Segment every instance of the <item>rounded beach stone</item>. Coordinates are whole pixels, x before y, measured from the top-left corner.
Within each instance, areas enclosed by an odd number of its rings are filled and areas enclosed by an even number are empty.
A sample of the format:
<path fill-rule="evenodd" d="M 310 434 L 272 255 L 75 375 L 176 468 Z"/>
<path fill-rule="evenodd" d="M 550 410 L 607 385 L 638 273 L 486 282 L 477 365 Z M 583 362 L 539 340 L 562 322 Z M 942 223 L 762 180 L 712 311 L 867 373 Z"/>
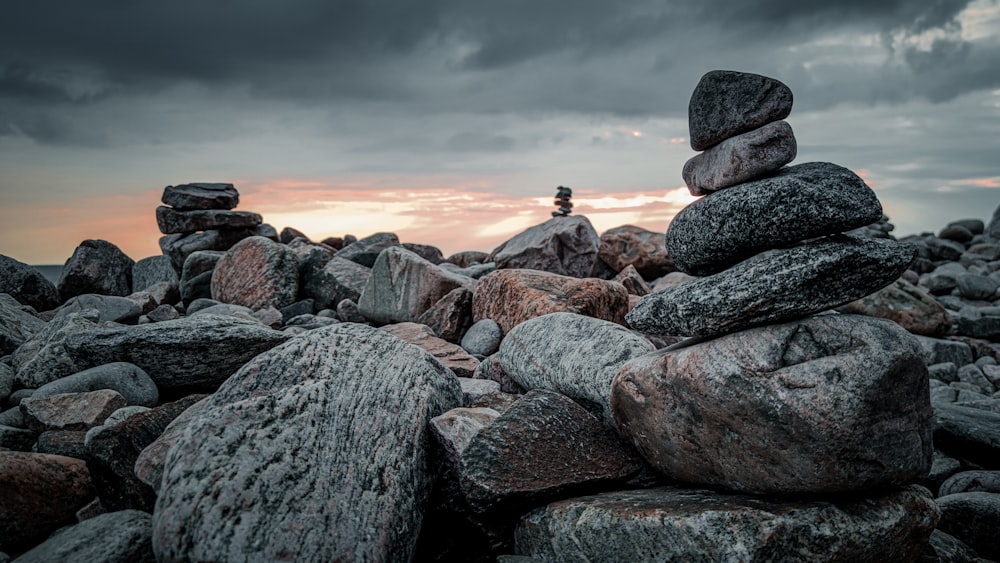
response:
<path fill-rule="evenodd" d="M 58 284 L 58 290 L 62 298 L 66 299 L 87 293 L 107 295 L 125 296 L 131 294 L 133 260 L 112 243 L 102 240 L 92 240 L 88 239 L 81 242 L 64 266 Z"/>
<path fill-rule="evenodd" d="M 797 153 L 797 144 L 791 127 L 786 121 L 777 121 L 765 125 L 759 128 L 727 139 L 688 160 L 683 167 L 682 176 L 692 195 L 699 196 L 758 178 L 779 169 L 793 160 Z"/>
<path fill-rule="evenodd" d="M 159 400 L 159 393 L 156 385 L 147 373 L 136 365 L 125 362 L 112 362 L 81 371 L 46 384 L 36 390 L 32 397 L 37 399 L 63 393 L 72 393 L 110 389 L 118 392 L 124 397 L 128 405 L 155 406 Z"/>
<path fill-rule="evenodd" d="M 786 85 L 775 79 L 756 74 L 735 71 L 715 70 L 705 74 L 693 91 L 688 108 L 691 147 L 697 151 L 702 151 L 726 139 L 760 127 L 768 123 L 786 118 L 791 112 L 793 100 L 792 92 Z"/>
<path fill-rule="evenodd" d="M 253 236 L 236 243 L 218 262 L 213 271 L 211 284 L 212 298 L 225 303 L 241 305 L 257 310 L 269 305 L 279 309 L 295 302 L 299 287 L 299 277 L 295 253 L 286 246 L 263 237 Z"/>
<path fill-rule="evenodd" d="M 859 177 L 848 169 L 830 163 L 812 162 L 785 168 L 773 176 L 721 190 L 688 205 L 674 217 L 666 233 L 666 250 L 678 269 L 691 275 L 702 276 L 713 274 L 765 250 L 779 248 L 805 240 L 839 233 L 875 222 L 882 216 L 882 207 L 874 191 Z"/>

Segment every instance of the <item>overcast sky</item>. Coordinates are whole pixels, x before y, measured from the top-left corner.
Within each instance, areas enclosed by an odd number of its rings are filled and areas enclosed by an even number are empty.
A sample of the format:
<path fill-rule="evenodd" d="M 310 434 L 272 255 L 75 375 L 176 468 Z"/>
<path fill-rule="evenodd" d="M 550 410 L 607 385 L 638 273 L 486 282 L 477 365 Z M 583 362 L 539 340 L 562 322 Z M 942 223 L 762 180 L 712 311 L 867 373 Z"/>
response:
<path fill-rule="evenodd" d="M 996 0 L 851 0 L 847 2 L 690 0 L 615 2 L 604 0 L 549 2 L 542 0 L 217 1 L 37 0 L 6 4 L 0 24 L 0 251 L 28 263 L 62 263 L 85 237 L 108 239 L 136 258 L 159 253 L 154 213 L 163 186 L 192 181 L 232 181 L 241 192 L 241 209 L 260 212 L 274 227 L 294 226 L 312 237 L 393 230 L 405 241 L 436 244 L 448 253 L 464 249 L 487 250 L 518 231 L 548 218 L 557 185 L 573 187 L 576 213 L 588 215 L 599 231 L 628 222 L 663 232 L 674 212 L 690 201 L 680 176 L 683 163 L 695 154 L 688 143 L 687 104 L 699 77 L 711 69 L 741 70 L 772 76 L 790 85 L 796 99 L 789 119 L 800 146 L 796 162 L 829 161 L 854 169 L 875 188 L 899 235 L 938 230 L 951 220 L 970 217 L 987 220 L 1000 203 L 1000 11 Z"/>

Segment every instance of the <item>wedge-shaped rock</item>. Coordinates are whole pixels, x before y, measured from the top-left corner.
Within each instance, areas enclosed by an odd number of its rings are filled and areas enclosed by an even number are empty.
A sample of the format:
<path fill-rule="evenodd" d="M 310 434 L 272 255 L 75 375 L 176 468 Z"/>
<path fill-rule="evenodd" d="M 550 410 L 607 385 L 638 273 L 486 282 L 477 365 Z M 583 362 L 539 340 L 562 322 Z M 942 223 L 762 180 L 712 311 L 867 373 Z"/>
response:
<path fill-rule="evenodd" d="M 871 497 L 807 501 L 786 501 L 725 494 L 710 491 L 663 488 L 615 492 L 558 501 L 524 516 L 515 534 L 516 552 L 542 561 L 625 561 L 634 562 L 693 561 L 843 561 L 877 563 L 915 561 L 938 519 L 938 511 L 928 492 L 920 487 L 909 487 Z"/>
<path fill-rule="evenodd" d="M 408 322 L 385 325 L 382 329 L 426 351 L 437 359 L 459 377 L 471 377 L 480 362 L 459 346 L 436 336 L 431 328 L 422 324 Z"/>
<path fill-rule="evenodd" d="M 482 278 L 477 285 L 473 296 L 472 309 L 474 323 L 484 319 L 493 319 L 505 334 L 524 321 L 550 313 L 559 312 L 570 312 L 623 324 L 628 307 L 628 292 L 621 283 L 594 278 L 579 279 L 535 270 L 521 269 L 507 269 L 494 272 Z"/>
<path fill-rule="evenodd" d="M 0 293 L 6 293 L 10 295 L 20 303 L 34 307 L 38 311 L 44 311 L 52 309 L 58 306 L 61 300 L 54 284 L 35 268 L 10 257 L 0 254 Z"/>
<path fill-rule="evenodd" d="M 49 430 L 86 430 L 102 424 L 114 411 L 126 406 L 126 399 L 118 392 L 108 389 L 103 390 L 57 394 L 41 398 L 28 397 L 21 402 L 20 408 L 28 428 L 40 433 Z"/>
<path fill-rule="evenodd" d="M 209 404 L 188 422 L 182 435 L 169 452 L 153 521 L 153 545 L 158 560 L 195 560 L 410 561 L 434 478 L 430 462 L 430 419 L 461 404 L 461 390 L 456 377 L 429 354 L 385 332 L 363 325 L 345 323 L 309 332 L 251 361 L 214 394 Z"/>
<path fill-rule="evenodd" d="M 687 161 L 683 167 L 682 176 L 692 195 L 697 196 L 707 195 L 715 191 L 752 180 L 774 171 L 794 160 L 797 152 L 797 144 L 790 125 L 784 121 L 776 121 L 756 129 L 725 140 Z"/>
<path fill-rule="evenodd" d="M 256 236 L 242 240 L 232 247 L 219 261 L 214 268 L 211 283 L 212 298 L 225 303 L 241 305 L 257 310 L 269 306 L 279 309 L 295 302 L 299 287 L 299 275 L 295 253 L 286 246 L 272 241 L 264 237 Z"/>
<path fill-rule="evenodd" d="M 93 367 L 114 362 L 129 362 L 143 369 L 160 389 L 179 387 L 196 387 L 215 388 L 253 357 L 288 340 L 290 335 L 265 327 L 258 322 L 217 315 L 196 315 L 175 320 L 143 325 L 81 331 L 67 336 L 62 344 L 70 360 L 81 369 Z"/>
<path fill-rule="evenodd" d="M 772 78 L 756 74 L 734 71 L 714 70 L 707 73 L 701 78 L 690 99 L 688 112 L 689 116 L 690 144 L 695 151 L 704 150 L 726 139 L 760 127 L 770 122 L 784 119 L 790 114 L 793 102 L 792 92 L 784 83 Z"/>
<path fill-rule="evenodd" d="M 81 242 L 72 255 L 65 264 L 61 273 L 57 289 L 63 300 L 86 293 L 125 296 L 131 293 L 133 260 L 112 243 L 102 240 L 92 240 L 88 239 Z"/>
<path fill-rule="evenodd" d="M 631 265 L 643 278 L 651 280 L 677 270 L 667 254 L 664 237 L 660 232 L 656 232 L 632 225 L 624 225 L 608 230 L 600 236 L 599 258 L 614 271 L 621 272 Z"/>
<path fill-rule="evenodd" d="M 358 308 L 364 317 L 377 324 L 409 322 L 418 322 L 420 316 L 451 291 L 459 287 L 472 287 L 475 282 L 470 278 L 450 272 L 399 246 L 392 246 L 382 251 L 376 260 L 358 303 Z"/>
<path fill-rule="evenodd" d="M 234 229 L 255 227 L 263 222 L 262 216 L 256 213 L 244 211 L 212 210 L 199 210 L 179 211 L 163 205 L 156 208 L 156 220 L 161 233 L 166 234 L 185 233 L 217 229 Z"/>
<path fill-rule="evenodd" d="M 779 248 L 805 240 L 839 233 L 870 224 L 881 219 L 882 207 L 874 191 L 859 177 L 848 169 L 829 163 L 813 162 L 784 168 L 774 176 L 730 187 L 693 202 L 675 216 L 666 232 L 666 248 L 670 257 L 681 271 L 698 277 L 713 274 L 765 250 Z"/>
<path fill-rule="evenodd" d="M 646 339 L 620 325 L 607 321 L 572 313 L 552 313 L 525 322 L 513 328 L 501 342 L 498 359 L 505 372 L 525 389 L 544 389 L 560 393 L 586 406 L 608 425 L 613 425 L 610 409 L 611 383 L 620 368 L 626 361 L 653 351 L 655 347 Z"/>
<path fill-rule="evenodd" d="M 534 269 L 572 277 L 582 278 L 590 275 L 598 258 L 598 251 L 600 247 L 600 238 L 588 219 L 583 216 L 570 216 L 568 217 L 555 217 L 541 224 L 532 227 L 506 241 L 493 250 L 488 260 L 495 263 L 498 269 L 510 268 Z"/>
<path fill-rule="evenodd" d="M 533 390 L 520 399 L 490 424 L 479 430 L 460 454 L 461 460 L 457 469 L 461 489 L 471 508 L 477 512 L 482 512 L 523 508 L 563 495 L 606 489 L 638 472 L 641 467 L 640 461 L 620 441 L 617 435 L 569 398 L 551 391 Z"/>
<path fill-rule="evenodd" d="M 612 386 L 611 405 L 617 427 L 651 464 L 672 479 L 752 493 L 829 493 L 908 483 L 927 476 L 932 461 L 931 416 L 927 372 L 919 345 L 909 333 L 891 321 L 851 315 L 822 315 L 790 323 L 756 328 L 672 350 L 666 349 L 628 361 L 617 374 Z"/>
<path fill-rule="evenodd" d="M 856 238 L 837 236 L 806 243 L 790 248 L 762 253 L 717 274 L 677 285 L 646 296 L 626 316 L 630 327 L 645 333 L 687 336 L 712 336 L 769 323 L 782 322 L 836 307 L 867 295 L 888 285 L 907 269 L 914 255 L 912 247 L 889 240 Z"/>

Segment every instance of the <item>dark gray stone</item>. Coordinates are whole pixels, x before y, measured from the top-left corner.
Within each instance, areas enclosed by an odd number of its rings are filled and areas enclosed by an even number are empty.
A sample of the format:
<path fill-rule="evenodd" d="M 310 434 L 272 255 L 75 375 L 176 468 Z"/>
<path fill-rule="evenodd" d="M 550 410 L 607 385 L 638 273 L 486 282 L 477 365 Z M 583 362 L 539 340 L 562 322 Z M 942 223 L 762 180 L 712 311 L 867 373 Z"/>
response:
<path fill-rule="evenodd" d="M 916 340 L 920 343 L 923 350 L 923 354 L 924 362 L 929 365 L 944 363 L 951 363 L 958 367 L 973 363 L 974 359 L 971 347 L 967 343 L 954 340 L 941 339 L 915 335 Z"/>
<path fill-rule="evenodd" d="M 965 246 L 958 242 L 952 241 L 931 236 L 925 238 L 924 241 L 930 251 L 932 259 L 938 260 L 955 261 L 959 261 L 965 250 Z"/>
<path fill-rule="evenodd" d="M 630 327 L 645 333 L 692 336 L 712 336 L 769 323 L 782 322 L 836 307 L 863 297 L 888 285 L 905 270 L 913 257 L 913 248 L 890 240 L 876 239 L 854 239 L 843 235 L 806 243 L 790 248 L 762 253 L 717 274 L 678 285 L 646 296 L 626 315 Z M 738 188 L 730 188 L 710 197 L 716 197 Z"/>
<path fill-rule="evenodd" d="M 231 183 L 203 183 L 199 182 L 165 187 L 161 198 L 161 202 L 176 209 L 183 210 L 208 209 L 233 209 L 239 204 L 239 194 Z"/>
<path fill-rule="evenodd" d="M 668 255 L 665 245 L 665 238 L 662 232 L 656 232 L 632 225 L 623 225 L 604 232 L 600 237 L 599 260 L 616 272 L 621 272 L 631 265 L 645 279 L 652 280 L 677 270 Z"/>
<path fill-rule="evenodd" d="M 86 431 L 68 430 L 50 430 L 38 434 L 34 445 L 29 447 L 33 452 L 46 454 L 66 456 L 84 460 L 88 457 L 85 442 Z"/>
<path fill-rule="evenodd" d="M 990 340 L 1000 340 L 1000 307 L 976 307 L 966 306 L 961 309 L 956 319 L 957 330 L 958 334 L 975 338 Z"/>
<path fill-rule="evenodd" d="M 58 290 L 62 298 L 66 299 L 88 293 L 107 295 L 125 296 L 131 294 L 133 260 L 112 243 L 102 240 L 89 240 L 82 241 L 64 265 L 58 284 Z"/>
<path fill-rule="evenodd" d="M 32 307 L 39 311 L 44 311 L 56 308 L 62 302 L 55 286 L 37 270 L 31 266 L 7 256 L 0 254 L 0 293 L 5 293 L 10 295 L 19 302 Z"/>
<path fill-rule="evenodd" d="M 211 287 L 213 272 L 209 271 L 198 274 L 192 278 L 187 278 L 182 281 L 180 287 L 180 291 L 181 301 L 185 304 L 189 305 L 193 302 L 200 299 L 211 299 L 212 296 Z"/>
<path fill-rule="evenodd" d="M 842 561 L 876 563 L 892 562 L 901 563 L 915 560 L 938 520 L 938 511 L 927 491 L 917 486 L 886 492 L 867 498 L 840 498 L 829 500 L 786 500 L 722 494 L 710 491 L 661 487 L 652 489 L 615 492 L 558 501 L 523 516 L 515 534 L 516 552 L 546 561 L 616 561 L 641 562 L 690 561 Z"/>
<path fill-rule="evenodd" d="M 989 469 L 1000 468 L 1000 413 L 995 413 L 985 410 L 954 405 L 938 404 L 934 408 L 934 432 L 933 437 L 935 445 L 947 453 Z"/>
<path fill-rule="evenodd" d="M 946 495 L 969 492 L 977 492 L 1000 493 L 1000 470 L 975 470 L 959 472 L 951 476 L 941 484 L 938 495 L 942 497 Z"/>
<path fill-rule="evenodd" d="M 78 313 L 89 310 L 95 310 L 99 313 L 97 322 L 135 323 L 142 312 L 142 308 L 137 302 L 125 297 L 94 294 L 82 294 L 70 299 L 57 309 L 53 320 L 60 319 L 72 313 Z"/>
<path fill-rule="evenodd" d="M 137 291 L 144 290 L 158 283 L 165 282 L 175 285 L 179 285 L 180 281 L 177 270 L 173 266 L 169 257 L 164 255 L 145 257 L 137 261 L 133 267 L 132 273 L 133 279 L 133 288 Z"/>
<path fill-rule="evenodd" d="M 93 310 L 76 313 L 72 313 L 49 322 L 44 328 L 16 350 L 12 356 L 13 366 L 16 371 L 15 382 L 21 386 L 34 389 L 63 377 L 77 372 L 81 369 L 68 354 L 64 347 L 64 341 L 69 335 L 98 328 L 97 324 L 98 312 Z"/>
<path fill-rule="evenodd" d="M 440 249 L 431 245 L 412 243 L 402 243 L 402 246 L 433 264 L 438 265 L 444 262 L 444 257 Z"/>
<path fill-rule="evenodd" d="M 151 514 L 136 510 L 124 510 L 102 514 L 56 532 L 42 543 L 17 558 L 17 563 L 73 563 L 78 562 L 101 563 L 153 563 Z"/>
<path fill-rule="evenodd" d="M 726 139 L 687 161 L 683 167 L 682 176 L 691 194 L 697 196 L 706 195 L 721 189 L 756 179 L 771 173 L 794 160 L 797 152 L 797 144 L 790 125 L 784 121 L 775 121 L 767 124 L 757 129 Z"/>
<path fill-rule="evenodd" d="M 862 179 L 848 169 L 830 163 L 812 162 L 781 169 L 775 176 L 730 187 L 700 199 L 687 206 L 674 217 L 666 233 L 666 250 L 678 269 L 691 275 L 702 276 L 713 274 L 765 250 L 779 248 L 805 240 L 834 234 L 869 224 L 881 217 L 882 209 L 877 196 Z"/>
<path fill-rule="evenodd" d="M 208 250 L 194 251 L 184 259 L 181 277 L 181 281 L 190 280 L 206 272 L 211 273 L 224 255 L 225 257 L 225 252 L 221 251 Z"/>
<path fill-rule="evenodd" d="M 354 261 L 335 256 L 320 269 L 304 277 L 304 282 L 302 290 L 303 295 L 314 300 L 315 305 L 319 309 L 334 307 L 346 298 L 357 302 L 371 274 L 371 268 L 361 265 Z"/>
<path fill-rule="evenodd" d="M 0 362 L 0 405 L 10 396 L 13 391 L 13 387 L 15 379 L 15 373 L 12 367 L 4 363 Z"/>
<path fill-rule="evenodd" d="M 963 542 L 936 528 L 932 533 L 927 544 L 924 548 L 918 563 L 988 563 L 979 557 L 975 551 Z"/>
<path fill-rule="evenodd" d="M 11 354 L 23 344 L 46 327 L 46 322 L 22 309 L 22 304 L 8 294 L 0 293 L 0 356 L 5 356 Z"/>
<path fill-rule="evenodd" d="M 226 251 L 238 242 L 253 235 L 267 236 L 262 233 L 264 224 L 254 229 L 216 230 L 211 230 L 195 233 L 165 235 L 159 239 L 159 245 L 164 255 L 169 256 L 172 264 L 176 270 L 181 271 L 188 256 L 198 251 Z"/>
<path fill-rule="evenodd" d="M 376 260 L 381 251 L 387 248 L 401 246 L 397 234 L 385 232 L 380 232 L 361 239 L 345 246 L 341 250 L 337 252 L 336 256 L 343 259 L 352 261 L 369 268 L 373 267 Z"/>
<path fill-rule="evenodd" d="M 23 428 L 11 426 L 0 423 L 0 450 L 30 451 L 38 435 L 36 432 Z"/>
<path fill-rule="evenodd" d="M 212 210 L 197 210 L 181 211 L 160 205 L 156 210 L 156 218 L 159 229 L 163 234 L 186 233 L 216 229 L 242 229 L 255 227 L 263 222 L 262 216 L 256 213 L 244 211 Z"/>
<path fill-rule="evenodd" d="M 1000 538 L 996 532 L 1000 527 L 1000 494 L 983 492 L 969 492 L 942 496 L 936 500 L 941 512 L 938 528 L 965 543 L 983 557 L 990 560 L 1000 560 Z"/>
<path fill-rule="evenodd" d="M 695 151 L 704 150 L 726 139 L 760 127 L 770 122 L 786 118 L 791 112 L 793 100 L 792 92 L 786 85 L 775 79 L 755 74 L 734 71 L 714 70 L 703 75 L 693 92 L 688 107 L 690 143 Z"/>
<path fill-rule="evenodd" d="M 152 379 L 138 366 L 123 362 L 115 362 L 94 367 L 56 380 L 39 387 L 33 394 L 33 398 L 41 398 L 64 393 L 74 393 L 107 389 L 115 390 L 124 397 L 128 405 L 155 406 L 159 400 L 158 390 Z"/>
<path fill-rule="evenodd" d="M 590 276 L 597 260 L 600 246 L 600 237 L 587 218 L 583 216 L 570 216 L 566 217 L 554 217 L 543 223 L 529 228 L 506 241 L 492 251 L 488 260 L 495 263 L 498 269 L 533 269 L 571 277 L 582 278 Z"/>
<path fill-rule="evenodd" d="M 161 322 L 180 318 L 180 314 L 174 306 L 166 304 L 162 304 L 152 311 L 150 311 L 146 317 L 151 322 Z"/>
<path fill-rule="evenodd" d="M 434 479 L 429 454 L 431 439 L 429 419 L 461 404 L 461 389 L 454 375 L 427 353 L 385 332 L 363 325 L 346 323 L 312 331 L 250 361 L 212 396 L 209 405 L 188 422 L 182 435 L 168 453 L 153 522 L 153 545 L 158 560 L 273 560 L 332 561 L 343 560 L 406 561 L 411 559 Z"/>
<path fill-rule="evenodd" d="M 263 326 L 259 322 L 212 315 L 199 315 L 161 323 L 84 331 L 68 336 L 63 344 L 68 355 L 81 369 L 116 362 L 131 362 L 146 371 L 160 389 L 192 386 L 212 388 L 218 385 L 253 357 L 287 340 L 290 336 Z"/>
<path fill-rule="evenodd" d="M 337 316 L 344 322 L 349 322 L 363 324 L 367 322 L 365 318 L 361 313 L 356 302 L 350 299 L 346 299 L 339 302 L 336 309 Z"/>
<path fill-rule="evenodd" d="M 420 315 L 417 322 L 431 328 L 437 336 L 451 343 L 459 343 L 472 324 L 472 309 L 473 291 L 467 286 L 462 286 L 451 290 Z"/>
<path fill-rule="evenodd" d="M 136 477 L 151 488 L 158 496 L 163 474 L 164 465 L 168 451 L 181 436 L 186 426 L 208 403 L 210 395 L 206 395 L 192 404 L 174 418 L 153 442 L 146 446 L 135 460 L 134 469 Z"/>

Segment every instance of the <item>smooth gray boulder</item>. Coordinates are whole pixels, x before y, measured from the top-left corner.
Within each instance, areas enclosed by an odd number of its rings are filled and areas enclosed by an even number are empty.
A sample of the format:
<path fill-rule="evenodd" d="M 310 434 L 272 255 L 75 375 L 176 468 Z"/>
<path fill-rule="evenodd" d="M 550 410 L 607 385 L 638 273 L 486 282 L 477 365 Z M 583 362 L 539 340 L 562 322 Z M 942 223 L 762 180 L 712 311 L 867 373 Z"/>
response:
<path fill-rule="evenodd" d="M 760 325 L 787 321 L 836 307 L 873 293 L 897 279 L 913 259 L 913 248 L 890 240 L 836 236 L 802 244 L 791 248 L 766 252 L 753 257 L 715 275 L 696 279 L 646 296 L 627 314 L 626 320 L 632 328 L 645 333 L 690 336 L 712 336 Z"/>
<path fill-rule="evenodd" d="M 126 296 L 132 292 L 132 269 L 135 262 L 115 245 L 107 241 L 87 239 L 81 242 L 64 265 L 57 287 L 60 295 L 64 299 L 88 293 L 107 295 Z"/>
<path fill-rule="evenodd" d="M 345 560 L 406 561 L 411 558 L 435 475 L 430 464 L 430 419 L 461 404 L 461 389 L 455 376 L 430 355 L 390 334 L 368 326 L 346 323 L 311 331 L 250 361 L 215 393 L 205 409 L 188 422 L 180 439 L 169 451 L 153 520 L 153 544 L 158 560 L 230 560 L 237 559 L 325 561 Z"/>
<path fill-rule="evenodd" d="M 836 234 L 873 223 L 882 216 L 882 207 L 875 193 L 863 180 L 850 170 L 830 163 L 811 162 L 784 168 L 773 176 L 727 188 L 695 201 L 680 211 L 672 220 L 666 234 L 666 251 L 679 270 L 697 277 L 716 273 L 765 250 L 780 248 L 805 240 Z"/>
<path fill-rule="evenodd" d="M 491 319 L 482 319 L 468 328 L 460 343 L 461 347 L 471 354 L 477 355 L 488 356 L 497 352 L 501 343 L 503 338 L 503 334 L 501 329 L 497 323 Z"/>
<path fill-rule="evenodd" d="M 533 269 L 571 277 L 582 278 L 590 276 L 594 269 L 601 243 L 600 237 L 586 216 L 568 216 L 566 217 L 555 217 L 522 232 L 507 240 L 492 251 L 487 261 L 495 262 L 497 269 Z"/>
<path fill-rule="evenodd" d="M 40 387 L 33 393 L 32 398 L 42 398 L 64 393 L 74 393 L 110 389 L 118 392 L 124 397 L 128 405 L 155 406 L 159 400 L 159 393 L 155 383 L 144 370 L 133 364 L 124 362 L 112 362 L 75 373 L 48 383 Z"/>
<path fill-rule="evenodd" d="M 11 296 L 5 293 L 0 293 L 0 356 L 12 354 L 15 350 L 45 328 L 47 322 L 23 310 L 21 304 Z"/>
<path fill-rule="evenodd" d="M 690 140 L 691 147 L 697 151 L 702 151 L 726 139 L 758 128 L 768 123 L 786 118 L 791 112 L 793 101 L 792 91 L 783 83 L 770 77 L 744 72 L 721 70 L 713 70 L 702 76 L 691 96 L 688 109 Z"/>
<path fill-rule="evenodd" d="M 210 183 L 200 182 L 177 185 L 171 185 L 165 187 L 161 197 L 161 202 L 176 209 L 183 210 L 206 209 L 233 209 L 239 204 L 239 195 L 232 183 Z"/>
<path fill-rule="evenodd" d="M 31 306 L 38 311 L 52 310 L 62 302 L 55 285 L 35 268 L 8 256 L 0 254 L 0 293 L 7 293 L 20 303 Z"/>
<path fill-rule="evenodd" d="M 543 389 L 558 392 L 580 403 L 607 424 L 613 426 L 610 403 L 612 380 L 625 362 L 653 351 L 654 347 L 648 340 L 620 325 L 604 320 L 572 313 L 552 313 L 528 320 L 514 327 L 501 342 L 497 358 L 505 372 L 526 390 Z"/>
<path fill-rule="evenodd" d="M 891 321 L 851 315 L 821 315 L 795 322 L 756 328 L 685 346 L 665 349 L 630 360 L 617 373 L 611 391 L 611 407 L 618 430 L 655 467 L 671 479 L 758 494 L 832 493 L 903 484 L 926 477 L 932 463 L 931 418 L 928 377 L 919 346 L 910 334 Z"/>
<path fill-rule="evenodd" d="M 786 121 L 775 121 L 767 124 L 759 128 L 727 139 L 688 160 L 683 167 L 682 176 L 691 194 L 695 196 L 702 196 L 732 186 L 753 180 L 777 170 L 793 160 L 797 153 L 797 144 L 791 127 Z"/>
<path fill-rule="evenodd" d="M 722 494 L 710 491 L 662 487 L 651 489 L 615 492 L 558 501 L 523 516 L 515 534 L 516 552 L 543 561 L 626 561 L 636 563 L 674 561 L 844 561 L 874 563 L 915 561 L 938 519 L 938 510 L 925 488 L 909 487 L 866 498 L 836 498 L 832 500 L 786 500 Z"/>
<path fill-rule="evenodd" d="M 253 357 L 286 341 L 291 336 L 266 327 L 257 322 L 225 316 L 197 315 L 171 321 L 142 325 L 81 331 L 67 336 L 63 345 L 69 357 L 79 368 L 84 369 L 114 362 L 129 362 L 143 369 L 161 389 L 183 387 L 213 388 L 221 383 Z"/>
<path fill-rule="evenodd" d="M 451 291 L 460 287 L 472 288 L 476 282 L 470 278 L 452 273 L 399 246 L 393 246 L 382 251 L 376 260 L 357 304 L 362 316 L 377 324 L 417 322 L 420 316 Z"/>
<path fill-rule="evenodd" d="M 101 563 L 153 563 L 151 514 L 136 510 L 124 510 L 99 515 L 55 532 L 39 545 L 22 554 L 15 560 L 19 563 L 74 563 L 78 562 Z"/>

